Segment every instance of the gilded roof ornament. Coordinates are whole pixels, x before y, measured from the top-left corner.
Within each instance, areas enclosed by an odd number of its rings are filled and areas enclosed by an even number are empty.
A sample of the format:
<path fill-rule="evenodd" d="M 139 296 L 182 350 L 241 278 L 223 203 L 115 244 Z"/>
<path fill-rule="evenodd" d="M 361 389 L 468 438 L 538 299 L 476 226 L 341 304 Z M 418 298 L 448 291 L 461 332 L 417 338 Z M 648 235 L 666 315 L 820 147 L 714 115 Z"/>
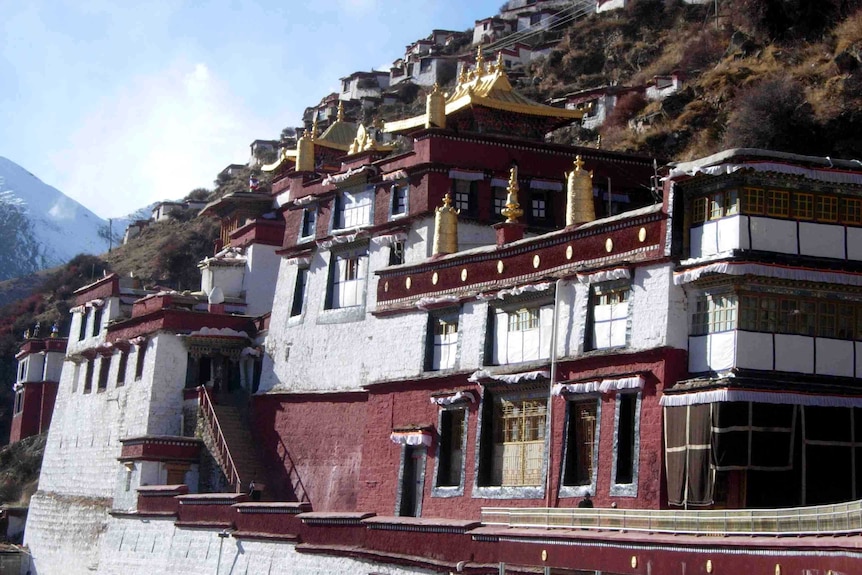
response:
<path fill-rule="evenodd" d="M 343 102 L 339 100 L 337 111 L 336 121 L 340 121 L 338 122 L 344 121 L 344 113 Z"/>
<path fill-rule="evenodd" d="M 433 255 L 440 255 L 458 252 L 458 215 L 461 211 L 452 207 L 451 195 L 447 192 L 443 199 L 443 205 L 435 209 L 435 230 L 432 251 Z"/>
<path fill-rule="evenodd" d="M 481 46 L 477 48 L 477 54 L 475 62 L 475 72 L 477 76 L 481 75 L 485 72 L 484 65 L 485 63 L 483 55 Z"/>
<path fill-rule="evenodd" d="M 507 218 L 505 223 L 515 223 L 524 213 L 520 206 L 518 199 L 519 188 L 518 181 L 518 173 L 517 166 L 513 166 L 510 170 L 510 175 L 507 190 L 506 206 L 501 210 L 501 214 Z"/>
<path fill-rule="evenodd" d="M 360 123 L 355 138 L 348 151 L 348 155 L 356 154 L 365 151 L 376 149 L 376 143 L 363 124 Z"/>
<path fill-rule="evenodd" d="M 309 139 L 313 140 L 317 138 L 319 134 L 319 130 L 318 121 L 317 115 L 315 114 L 312 125 L 311 133 L 308 135 Z"/>

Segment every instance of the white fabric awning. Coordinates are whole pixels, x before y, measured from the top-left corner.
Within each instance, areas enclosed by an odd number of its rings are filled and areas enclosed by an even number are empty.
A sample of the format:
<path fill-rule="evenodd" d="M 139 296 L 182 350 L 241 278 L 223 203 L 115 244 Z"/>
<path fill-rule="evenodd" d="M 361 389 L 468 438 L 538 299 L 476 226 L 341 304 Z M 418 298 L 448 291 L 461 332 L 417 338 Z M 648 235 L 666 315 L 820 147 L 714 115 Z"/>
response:
<path fill-rule="evenodd" d="M 382 181 L 390 182 L 408 178 L 408 174 L 404 169 L 400 169 L 395 171 L 388 173 L 382 175 Z"/>
<path fill-rule="evenodd" d="M 494 374 L 486 370 L 477 370 L 467 380 L 471 382 L 477 382 L 481 379 L 485 378 L 510 384 L 520 383 L 524 381 L 530 381 L 542 378 L 546 379 L 550 377 L 549 371 L 545 370 L 538 370 L 534 371 L 510 374 Z"/>
<path fill-rule="evenodd" d="M 493 294 L 480 293 L 476 296 L 478 300 L 482 301 L 496 299 L 503 299 L 509 296 L 515 296 L 530 292 L 539 292 L 549 290 L 554 284 L 551 282 L 542 282 L 542 283 L 522 285 L 507 289 L 503 289 Z"/>
<path fill-rule="evenodd" d="M 454 169 L 449 169 L 449 178 L 454 179 L 474 181 L 484 180 L 484 172 L 480 171 L 473 171 Z"/>
<path fill-rule="evenodd" d="M 459 391 L 451 395 L 434 397 L 430 398 L 431 403 L 443 407 L 465 403 L 476 403 L 476 396 L 474 392 L 470 391 Z"/>
<path fill-rule="evenodd" d="M 297 265 L 301 267 L 309 267 L 311 260 L 311 256 L 306 256 L 302 257 L 296 257 L 288 258 L 285 262 L 286 265 Z"/>
<path fill-rule="evenodd" d="M 397 232 L 395 233 L 382 235 L 378 236 L 374 236 L 371 240 L 374 244 L 384 246 L 390 246 L 394 243 L 400 241 L 405 241 L 407 238 L 407 232 Z"/>
<path fill-rule="evenodd" d="M 557 395 L 585 393 L 608 393 L 612 391 L 618 391 L 626 389 L 643 389 L 645 381 L 642 375 L 635 375 L 612 379 L 595 380 L 583 382 L 563 384 L 555 384 L 552 391 L 553 395 Z"/>
<path fill-rule="evenodd" d="M 504 178 L 492 178 L 491 183 L 491 187 L 498 187 L 507 188 L 508 186 L 508 180 Z"/>
<path fill-rule="evenodd" d="M 532 189 L 544 190 L 557 191 L 563 191 L 563 185 L 561 182 L 555 181 L 536 179 L 531 179 L 528 186 Z"/>
<path fill-rule="evenodd" d="M 738 276 L 751 275 L 789 280 L 828 283 L 834 283 L 846 285 L 862 286 L 862 274 L 857 274 L 841 272 L 829 272 L 803 268 L 793 268 L 775 265 L 746 263 L 718 262 L 692 268 L 674 273 L 674 285 L 681 285 L 695 281 L 704 275 L 712 273 Z"/>
<path fill-rule="evenodd" d="M 410 431 L 408 432 L 392 432 L 390 436 L 391 441 L 396 444 L 401 445 L 418 446 L 422 445 L 426 446 L 430 446 L 432 439 L 430 433 L 423 431 Z"/>
<path fill-rule="evenodd" d="M 586 285 L 622 279 L 629 279 L 631 276 L 631 271 L 627 268 L 615 268 L 587 274 L 578 274 L 577 277 L 581 284 Z"/>
<path fill-rule="evenodd" d="M 719 389 L 672 395 L 663 395 L 660 400 L 660 405 L 667 407 L 686 406 L 722 402 L 747 402 L 828 407 L 862 407 L 862 397 L 856 396 L 840 396 L 818 395 L 788 392 L 773 392 L 750 390 L 733 390 L 725 388 Z"/>

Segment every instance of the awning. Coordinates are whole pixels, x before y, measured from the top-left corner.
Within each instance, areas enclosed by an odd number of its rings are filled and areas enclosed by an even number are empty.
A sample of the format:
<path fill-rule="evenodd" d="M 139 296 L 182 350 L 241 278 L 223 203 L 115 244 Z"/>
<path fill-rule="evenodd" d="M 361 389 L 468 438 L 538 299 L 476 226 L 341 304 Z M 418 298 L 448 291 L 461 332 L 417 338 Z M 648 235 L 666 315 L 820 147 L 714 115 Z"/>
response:
<path fill-rule="evenodd" d="M 775 404 L 784 404 L 827 407 L 862 407 L 862 396 L 819 395 L 784 391 L 779 392 L 721 388 L 694 392 L 671 394 L 664 394 L 660 400 L 660 404 L 665 407 L 696 405 L 724 402 L 749 402 Z"/>
<path fill-rule="evenodd" d="M 674 285 L 680 285 L 693 282 L 707 274 L 720 274 L 736 276 L 751 275 L 796 281 L 804 281 L 822 283 L 832 283 L 846 285 L 862 286 L 862 274 L 857 274 L 841 272 L 829 272 L 811 269 L 774 265 L 747 263 L 717 262 L 687 269 L 682 271 L 674 272 Z"/>
<path fill-rule="evenodd" d="M 561 182 L 555 181 L 536 179 L 531 179 L 528 186 L 532 189 L 544 190 L 557 191 L 563 191 L 563 185 Z"/>
<path fill-rule="evenodd" d="M 453 169 L 449 169 L 449 178 L 453 179 L 473 181 L 479 181 L 484 179 L 484 171 L 472 171 Z"/>
<path fill-rule="evenodd" d="M 627 389 L 643 389 L 645 381 L 642 375 L 636 375 L 613 379 L 594 380 L 584 382 L 555 384 L 553 388 L 553 395 L 563 395 L 585 393 L 594 393 L 598 392 L 605 393 Z"/>
<path fill-rule="evenodd" d="M 453 394 L 434 397 L 429 398 L 431 403 L 443 407 L 468 403 L 476 403 L 476 396 L 474 392 L 467 390 L 465 391 L 458 391 Z"/>
<path fill-rule="evenodd" d="M 389 435 L 392 442 L 399 445 L 418 446 L 430 446 L 432 439 L 430 432 L 423 430 L 418 430 L 414 431 L 394 431 Z"/>
<path fill-rule="evenodd" d="M 540 370 L 509 374 L 494 374 L 486 370 L 477 370 L 467 380 L 471 382 L 477 382 L 481 379 L 486 378 L 505 383 L 512 384 L 520 383 L 524 381 L 533 381 L 539 379 L 546 379 L 550 377 L 549 371 L 545 370 Z"/>

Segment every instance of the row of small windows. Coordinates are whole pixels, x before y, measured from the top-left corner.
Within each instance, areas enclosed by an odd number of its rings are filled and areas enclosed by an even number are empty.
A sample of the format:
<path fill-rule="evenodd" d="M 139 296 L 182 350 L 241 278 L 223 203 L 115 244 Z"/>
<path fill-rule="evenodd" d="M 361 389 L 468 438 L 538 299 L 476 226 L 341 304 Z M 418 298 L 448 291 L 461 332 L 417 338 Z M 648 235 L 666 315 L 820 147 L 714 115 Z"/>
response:
<path fill-rule="evenodd" d="M 96 363 L 99 363 L 99 374 L 96 383 L 98 392 L 105 391 L 108 386 L 110 367 L 113 358 L 118 356 L 118 363 L 115 386 L 120 387 L 125 384 L 127 375 L 129 351 L 124 350 L 117 354 L 89 359 L 83 363 L 83 382 L 79 382 L 81 365 L 77 365 L 73 382 L 72 392 L 76 393 L 80 383 L 84 394 L 92 393 L 94 380 Z M 136 382 L 142 378 L 144 369 L 146 353 L 146 344 L 137 347 L 134 378 Z"/>
<path fill-rule="evenodd" d="M 349 229 L 373 224 L 375 187 L 370 185 L 360 190 L 345 190 L 335 197 L 331 230 Z M 478 217 L 478 182 L 454 179 L 452 183 L 453 205 L 466 217 Z M 534 221 L 546 221 L 551 219 L 551 203 L 548 190 L 531 190 L 528 214 Z M 409 184 L 400 183 L 390 186 L 389 218 L 393 219 L 407 214 L 409 201 Z M 316 206 L 309 206 L 303 211 L 300 229 L 300 239 L 312 238 L 316 232 L 318 220 L 318 210 Z M 493 186 L 492 206 L 494 215 L 501 216 L 507 200 L 507 187 Z"/>
<path fill-rule="evenodd" d="M 553 304 L 534 304 L 523 307 L 497 307 L 492 309 L 491 336 L 488 342 L 491 364 L 502 365 L 550 358 L 553 326 Z M 617 286 L 611 289 L 593 288 L 588 311 L 585 350 L 606 349 L 625 346 L 627 342 L 630 290 L 630 286 Z M 429 315 L 428 338 L 425 366 L 426 370 L 442 370 L 455 368 L 458 342 L 458 313 L 449 312 L 442 314 L 438 313 Z"/>
<path fill-rule="evenodd" d="M 696 301 L 692 322 L 692 336 L 738 329 L 751 331 L 812 336 L 851 340 L 862 340 L 862 303 L 840 302 L 801 297 L 743 293 L 739 294 L 720 294 L 701 296 Z"/>
<path fill-rule="evenodd" d="M 91 332 L 90 336 L 93 337 L 99 335 L 102 326 L 103 314 L 103 309 L 100 307 L 94 307 L 92 310 L 93 321 L 91 327 Z M 88 324 L 87 320 L 88 314 L 85 312 L 81 312 L 80 317 L 79 335 L 78 340 L 80 341 L 87 338 L 87 330 Z"/>
<path fill-rule="evenodd" d="M 547 397 L 524 397 L 498 396 L 487 391 L 483 404 L 483 421 L 480 431 L 478 487 L 541 487 L 545 482 L 547 411 L 548 401 Z M 580 399 L 567 402 L 566 430 L 563 440 L 562 486 L 567 487 L 588 487 L 596 485 L 596 471 L 600 397 L 586 396 Z M 463 408 L 443 409 L 440 417 L 438 462 L 435 486 L 439 488 L 463 486 L 467 433 L 467 410 Z M 615 423 L 617 440 L 615 464 L 612 477 L 612 484 L 632 484 L 637 476 L 636 435 L 638 412 L 638 392 L 617 394 L 618 410 Z"/>
<path fill-rule="evenodd" d="M 692 223 L 697 224 L 737 214 L 757 215 L 827 223 L 839 223 L 849 225 L 862 225 L 862 199 L 847 197 L 770 189 L 752 188 L 743 188 L 741 194 L 737 189 L 729 190 L 694 199 L 692 206 Z"/>

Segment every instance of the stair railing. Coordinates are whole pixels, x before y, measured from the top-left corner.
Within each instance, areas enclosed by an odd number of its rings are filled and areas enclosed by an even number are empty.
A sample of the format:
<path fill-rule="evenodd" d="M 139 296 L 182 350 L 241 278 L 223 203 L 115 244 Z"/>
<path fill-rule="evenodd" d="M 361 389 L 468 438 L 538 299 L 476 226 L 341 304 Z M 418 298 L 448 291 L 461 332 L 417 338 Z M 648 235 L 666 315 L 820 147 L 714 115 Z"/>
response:
<path fill-rule="evenodd" d="M 242 491 L 242 482 L 232 456 L 225 437 L 218 420 L 210 393 L 205 386 L 199 386 L 199 403 L 204 420 L 208 423 L 209 428 L 215 444 L 216 456 L 218 463 L 222 466 L 229 481 L 233 482 L 237 493 Z"/>
<path fill-rule="evenodd" d="M 279 437 L 279 451 L 288 474 L 288 477 L 295 496 L 299 502 L 310 503 L 307 491 L 301 478 L 294 462 L 283 440 Z"/>

